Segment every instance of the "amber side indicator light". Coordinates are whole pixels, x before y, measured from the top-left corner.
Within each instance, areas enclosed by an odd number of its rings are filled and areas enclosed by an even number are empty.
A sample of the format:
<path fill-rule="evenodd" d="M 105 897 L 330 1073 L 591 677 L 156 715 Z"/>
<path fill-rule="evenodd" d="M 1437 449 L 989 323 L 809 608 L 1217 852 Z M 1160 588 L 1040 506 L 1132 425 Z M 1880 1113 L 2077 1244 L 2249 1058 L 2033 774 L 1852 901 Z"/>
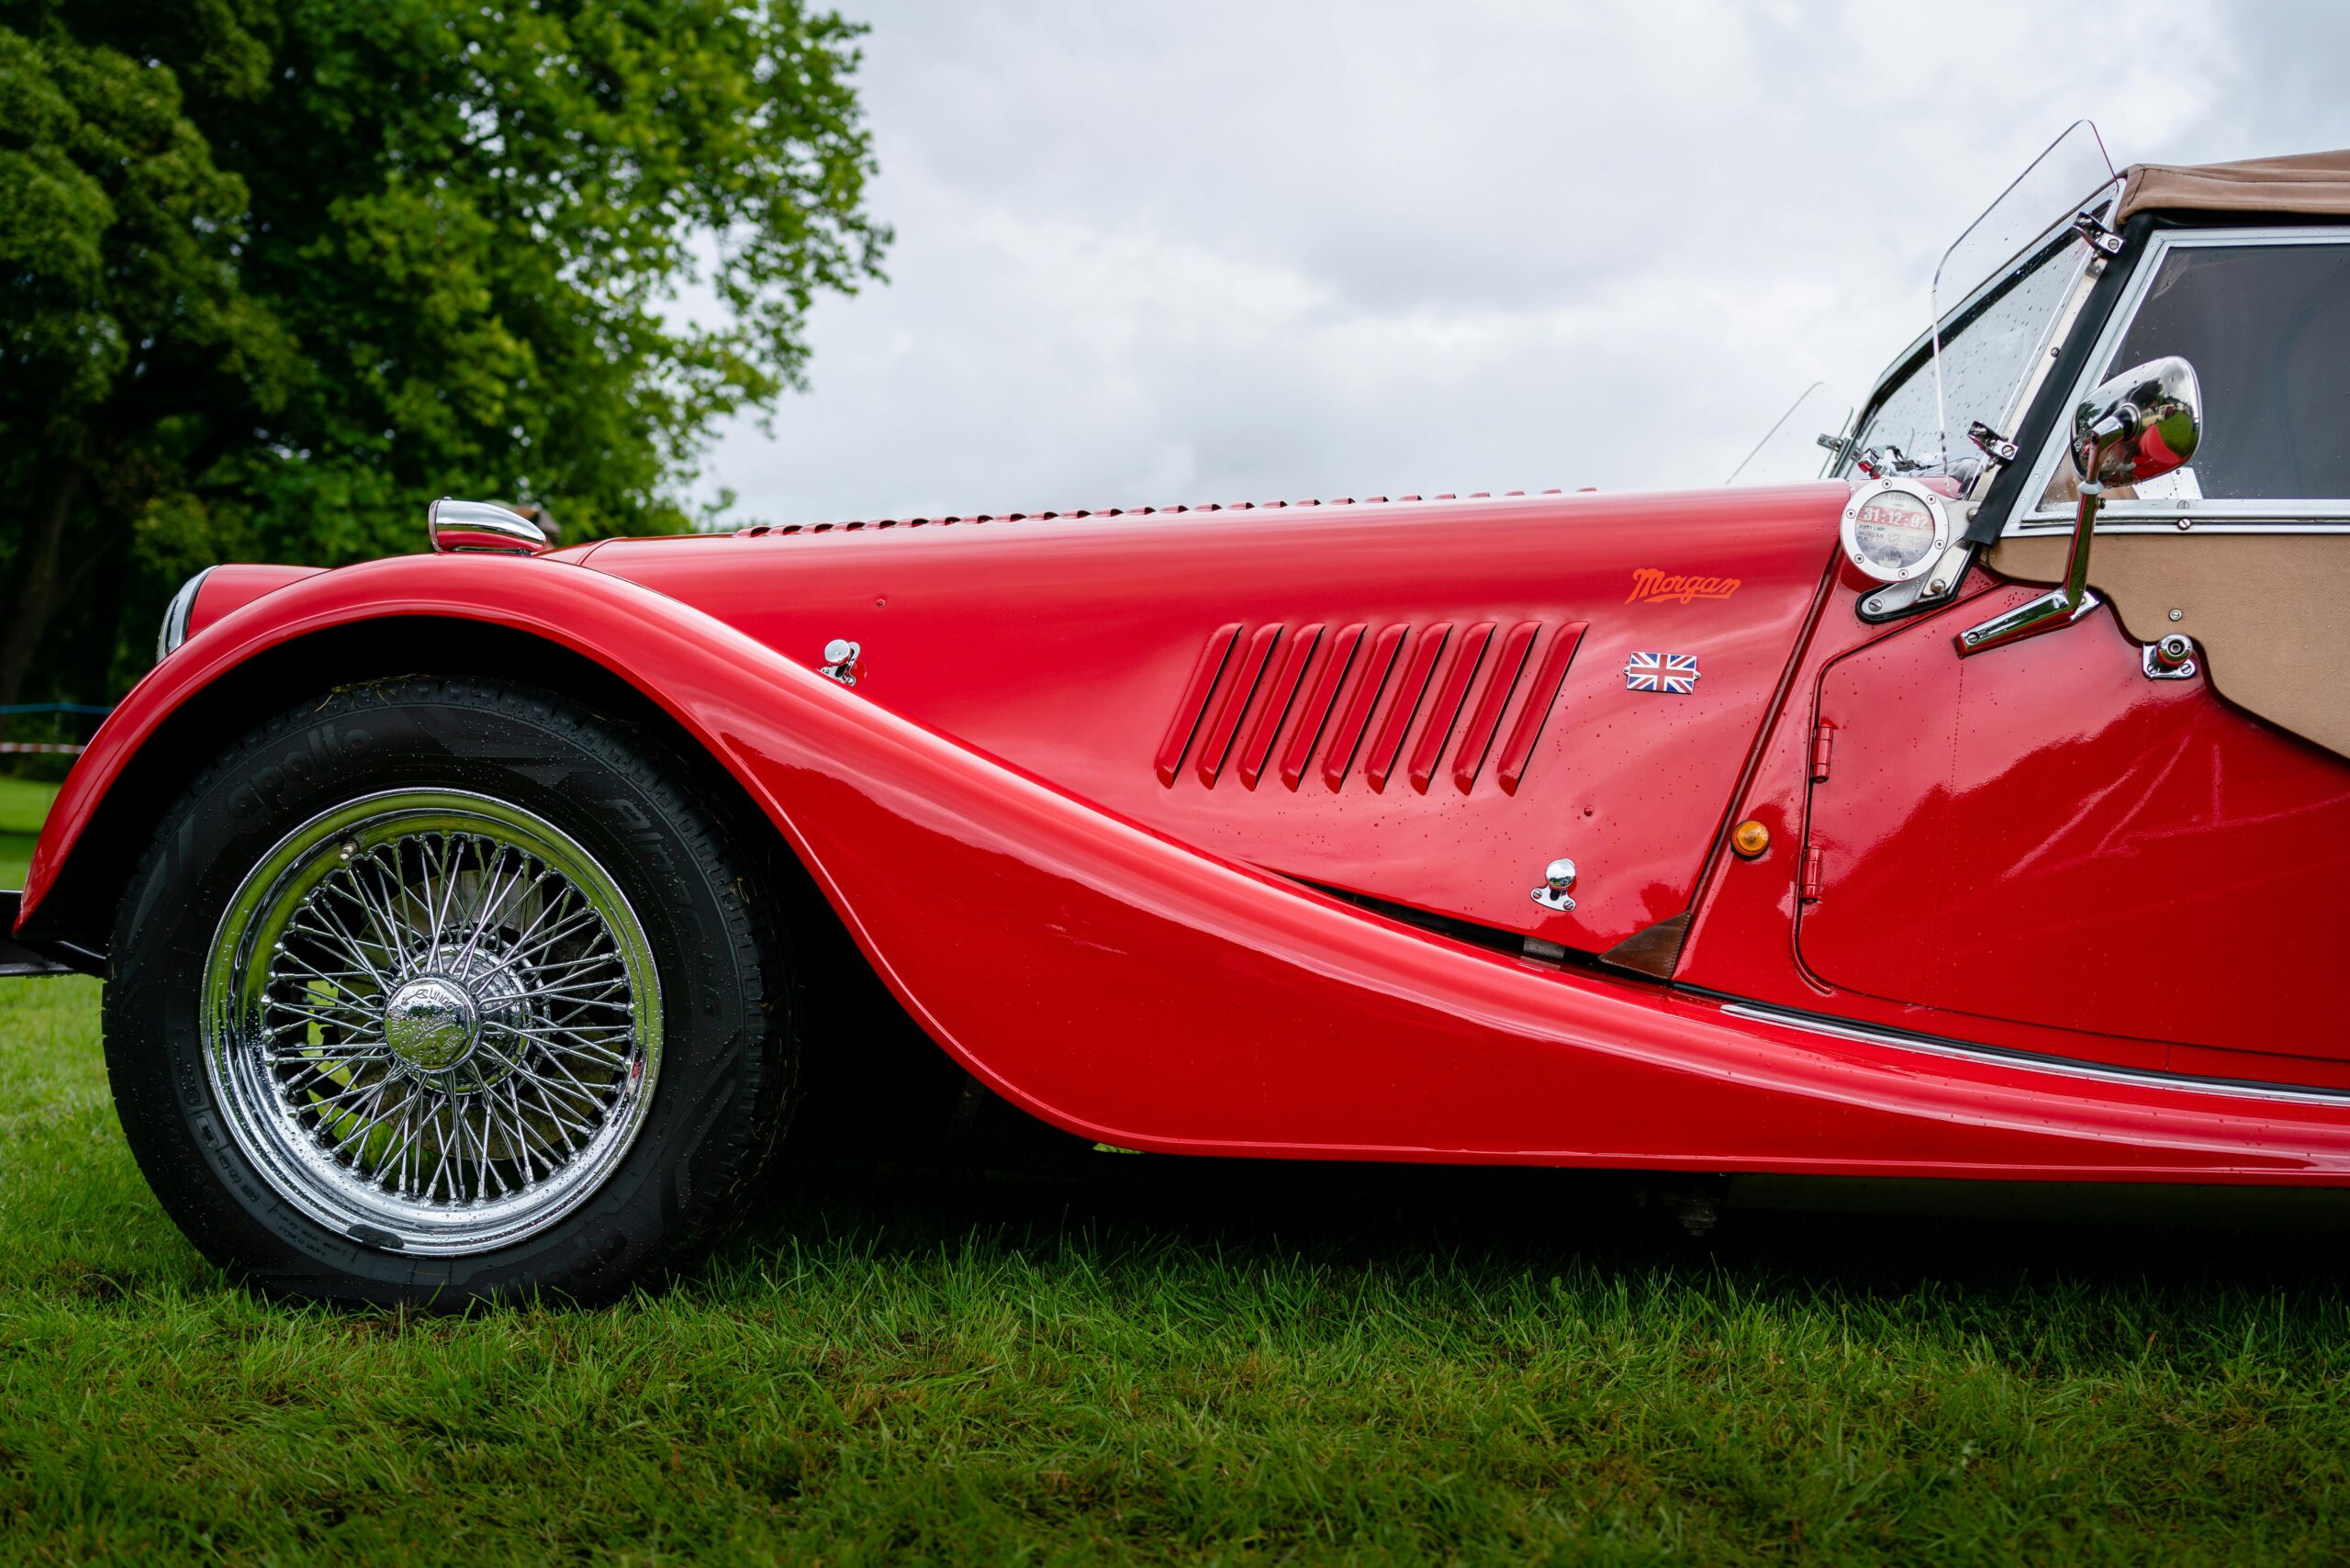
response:
<path fill-rule="evenodd" d="M 1733 849 L 1743 858 L 1752 859 L 1762 855 L 1769 847 L 1770 836 L 1768 829 L 1758 821 L 1750 819 L 1740 822 L 1733 830 L 1731 837 Z"/>

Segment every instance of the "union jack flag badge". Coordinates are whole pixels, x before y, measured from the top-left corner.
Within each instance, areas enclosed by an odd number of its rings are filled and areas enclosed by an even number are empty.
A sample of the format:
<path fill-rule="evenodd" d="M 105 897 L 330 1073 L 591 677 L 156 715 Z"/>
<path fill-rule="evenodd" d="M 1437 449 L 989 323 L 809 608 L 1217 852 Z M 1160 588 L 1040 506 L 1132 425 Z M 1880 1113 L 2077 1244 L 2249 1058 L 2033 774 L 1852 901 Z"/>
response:
<path fill-rule="evenodd" d="M 1690 695 L 1699 676 L 1696 655 L 1640 652 L 1631 654 L 1624 671 L 1628 690 Z"/>

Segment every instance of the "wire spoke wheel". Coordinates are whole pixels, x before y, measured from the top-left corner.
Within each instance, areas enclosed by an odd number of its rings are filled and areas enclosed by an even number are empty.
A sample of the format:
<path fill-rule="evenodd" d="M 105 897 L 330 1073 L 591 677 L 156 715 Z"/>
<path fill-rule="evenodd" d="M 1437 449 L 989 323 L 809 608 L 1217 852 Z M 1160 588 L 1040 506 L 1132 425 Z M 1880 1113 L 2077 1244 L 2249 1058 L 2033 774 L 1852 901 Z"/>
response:
<path fill-rule="evenodd" d="M 238 1144 L 278 1193 L 311 1217 L 368 1245 L 426 1255 L 478 1252 L 537 1233 L 572 1211 L 607 1180 L 646 1117 L 661 1062 L 661 995 L 646 935 L 612 877 L 576 841 L 538 815 L 488 797 L 448 790 L 374 794 L 311 819 L 277 844 L 232 894 L 205 964 L 204 1050 L 210 1079 Z"/>

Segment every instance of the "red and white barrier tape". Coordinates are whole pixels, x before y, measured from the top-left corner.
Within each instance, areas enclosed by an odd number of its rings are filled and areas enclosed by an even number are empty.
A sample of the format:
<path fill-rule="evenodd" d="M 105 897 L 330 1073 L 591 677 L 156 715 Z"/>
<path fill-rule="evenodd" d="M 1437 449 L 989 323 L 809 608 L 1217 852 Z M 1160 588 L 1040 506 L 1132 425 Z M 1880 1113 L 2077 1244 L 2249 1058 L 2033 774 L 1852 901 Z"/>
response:
<path fill-rule="evenodd" d="M 80 745 L 0 742 L 0 754 L 45 754 L 79 756 L 86 748 Z"/>

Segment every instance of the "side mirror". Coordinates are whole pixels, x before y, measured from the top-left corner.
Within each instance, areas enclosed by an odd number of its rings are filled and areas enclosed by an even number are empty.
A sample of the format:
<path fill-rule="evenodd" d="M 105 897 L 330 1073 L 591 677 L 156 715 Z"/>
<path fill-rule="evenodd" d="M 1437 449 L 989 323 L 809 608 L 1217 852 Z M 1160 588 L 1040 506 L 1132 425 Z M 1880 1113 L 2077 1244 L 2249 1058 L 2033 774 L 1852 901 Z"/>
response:
<path fill-rule="evenodd" d="M 2081 478 L 2101 485 L 2134 485 L 2172 472 L 2192 461 L 2201 432 L 2201 402 L 2199 380 L 2191 365 L 2183 357 L 2166 356 L 2124 370 L 2098 386 L 2074 412 L 2071 456 Z"/>
<path fill-rule="evenodd" d="M 2182 357 L 2166 356 L 2124 370 L 2098 386 L 2074 411 L 2070 453 L 2080 480 L 2075 531 L 2064 585 L 1955 636 L 1956 647 L 1963 657 L 2071 624 L 2100 604 L 2086 583 L 2096 518 L 2108 485 L 2134 485 L 2171 473 L 2190 462 L 2199 447 L 2202 425 L 2199 384 L 2192 366 Z"/>

